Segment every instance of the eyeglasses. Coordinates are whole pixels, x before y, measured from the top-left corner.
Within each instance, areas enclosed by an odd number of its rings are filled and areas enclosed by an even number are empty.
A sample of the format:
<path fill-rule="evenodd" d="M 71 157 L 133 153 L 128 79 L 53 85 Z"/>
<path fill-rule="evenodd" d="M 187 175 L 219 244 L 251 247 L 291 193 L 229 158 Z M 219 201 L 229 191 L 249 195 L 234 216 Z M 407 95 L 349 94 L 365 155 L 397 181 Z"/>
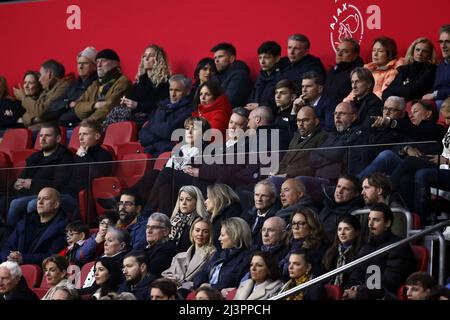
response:
<path fill-rule="evenodd" d="M 166 227 L 162 226 L 153 226 L 147 225 L 146 228 L 146 230 L 153 230 L 151 231 L 161 229 L 166 229 Z"/>
<path fill-rule="evenodd" d="M 384 107 L 383 106 L 383 111 L 386 111 L 390 113 L 397 112 L 403 111 L 402 110 L 394 108 Z"/>
<path fill-rule="evenodd" d="M 80 232 L 75 232 L 70 231 L 66 232 L 66 235 L 71 237 L 77 234 L 80 234 Z"/>
<path fill-rule="evenodd" d="M 349 115 L 353 114 L 353 112 L 334 112 L 334 114 L 333 112 L 334 116 L 340 116 L 338 117 L 342 116 Z"/>
<path fill-rule="evenodd" d="M 106 227 L 110 225 L 111 225 L 113 224 L 109 222 L 105 222 L 103 221 L 98 224 L 101 226 L 106 226 Z"/>
<path fill-rule="evenodd" d="M 134 202 L 130 201 L 118 201 L 117 204 L 118 208 L 120 206 L 134 206 L 135 204 Z"/>
<path fill-rule="evenodd" d="M 293 228 L 291 229 L 298 228 L 305 226 L 307 223 L 304 221 L 300 221 L 296 222 L 292 222 L 291 224 L 291 228 Z"/>
<path fill-rule="evenodd" d="M 450 45 L 450 40 L 440 40 L 438 41 L 437 41 L 439 45 L 446 45 L 444 46 Z"/>

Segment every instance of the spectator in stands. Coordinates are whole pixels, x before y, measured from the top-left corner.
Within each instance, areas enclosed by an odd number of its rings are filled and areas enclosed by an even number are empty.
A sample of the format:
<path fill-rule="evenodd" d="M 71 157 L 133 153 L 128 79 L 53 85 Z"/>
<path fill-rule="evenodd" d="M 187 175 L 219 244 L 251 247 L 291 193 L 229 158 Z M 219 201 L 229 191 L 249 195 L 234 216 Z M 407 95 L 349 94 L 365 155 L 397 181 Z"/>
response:
<path fill-rule="evenodd" d="M 196 292 L 196 296 L 195 300 L 222 300 L 226 299 L 224 298 L 219 290 L 215 289 L 208 284 L 206 284 L 201 286 L 194 292 Z"/>
<path fill-rule="evenodd" d="M 89 236 L 89 229 L 88 225 L 84 224 L 80 221 L 76 221 L 69 223 L 66 227 L 66 238 L 68 246 L 61 251 L 59 255 L 63 256 L 67 259 L 70 264 L 75 264 L 81 267 L 87 262 L 90 257 L 85 257 L 83 247 L 86 242 L 86 240 Z"/>
<path fill-rule="evenodd" d="M 416 262 L 413 251 L 409 245 L 400 248 L 396 248 L 388 252 L 388 254 L 379 256 L 360 265 L 354 269 L 351 273 L 344 292 L 343 299 L 352 299 L 365 297 L 367 299 L 378 299 L 390 294 L 395 295 L 399 287 L 416 268 Z M 391 229 L 393 218 L 393 214 L 390 208 L 386 204 L 378 203 L 372 207 L 369 214 L 368 225 L 370 232 L 368 242 L 362 246 L 358 254 L 357 259 L 391 244 L 398 242 L 400 238 L 392 234 Z M 367 279 L 374 272 L 367 272 L 367 268 L 373 265 L 379 266 L 381 273 L 381 289 L 372 289 L 368 290 L 365 284 Z"/>
<path fill-rule="evenodd" d="M 25 126 L 33 130 L 39 129 L 39 124 L 47 120 L 42 117 L 49 108 L 51 104 L 63 94 L 71 84 L 73 80 L 73 75 L 65 76 L 65 68 L 61 63 L 52 59 L 41 64 L 39 81 L 43 87 L 43 91 L 36 100 L 31 97 L 27 97 L 23 88 L 14 88 L 14 94 L 17 100 L 21 101 L 23 108 L 27 111 L 22 115 L 22 120 Z"/>
<path fill-rule="evenodd" d="M 9 96 L 8 87 L 7 83 L 6 78 L 0 75 L 0 139 L 6 129 L 11 128 L 18 126 L 17 121 L 24 113 L 25 111 L 21 106 L 19 102 L 15 101 Z"/>
<path fill-rule="evenodd" d="M 131 251 L 124 257 L 123 262 L 123 273 L 125 280 L 119 287 L 118 293 L 125 292 L 129 292 L 133 294 L 139 300 L 149 300 L 149 286 L 152 281 L 156 279 L 155 275 L 150 274 L 147 257 L 145 251 Z"/>
<path fill-rule="evenodd" d="M 109 257 L 102 257 L 96 261 L 95 266 L 94 272 L 95 278 L 95 283 L 98 288 L 94 293 L 91 298 L 97 300 L 106 295 L 112 292 L 117 292 L 119 287 L 123 280 L 122 268 L 123 266 L 119 264 Z"/>
<path fill-rule="evenodd" d="M 230 117 L 232 112 L 230 102 L 226 95 L 222 94 L 222 89 L 218 83 L 212 79 L 200 85 L 194 98 L 194 106 L 195 110 L 192 114 L 192 116 L 205 118 L 210 124 L 211 128 L 219 130 L 224 135 Z"/>
<path fill-rule="evenodd" d="M 420 272 L 415 272 L 410 275 L 406 280 L 405 285 L 406 283 L 406 294 L 408 300 L 430 300 L 430 294 L 432 289 L 436 284 L 434 278 L 426 272 Z"/>
<path fill-rule="evenodd" d="M 289 275 L 290 279 L 281 289 L 280 293 L 288 290 L 305 283 L 317 276 L 319 273 L 316 268 L 314 259 L 310 251 L 301 249 L 290 252 L 289 257 Z M 316 284 L 306 289 L 297 292 L 285 298 L 287 300 L 326 300 L 326 291 L 322 284 Z"/>
<path fill-rule="evenodd" d="M 327 133 L 322 130 L 320 126 L 320 121 L 316 114 L 315 109 L 309 106 L 304 106 L 297 112 L 297 125 L 298 129 L 289 145 L 289 150 L 282 159 L 278 170 L 271 179 L 279 179 L 275 177 L 285 177 L 292 178 L 298 176 L 314 176 L 315 172 L 309 165 L 309 160 L 311 151 L 302 149 L 311 149 L 316 148 L 322 144 L 327 137 Z"/>
<path fill-rule="evenodd" d="M 306 194 L 305 186 L 303 182 L 299 179 L 292 178 L 288 178 L 282 183 L 280 190 L 280 198 L 282 205 L 282 209 L 278 211 L 275 215 L 284 219 L 287 221 L 293 213 L 297 211 L 299 207 L 312 206 L 312 201 L 310 196 Z"/>
<path fill-rule="evenodd" d="M 19 221 L 15 229 L 2 249 L 2 261 L 8 260 L 16 262 L 20 264 L 41 264 L 44 259 L 52 254 L 60 252 L 65 246 L 65 228 L 67 224 L 67 218 L 64 212 L 60 208 L 60 196 L 58 191 L 53 188 L 45 187 L 39 193 L 37 199 L 37 213 L 27 214 L 23 220 Z"/>
<path fill-rule="evenodd" d="M 61 124 L 68 127 L 74 127 L 79 121 L 71 123 L 72 120 L 78 120 L 72 115 L 75 114 L 71 110 L 75 107 L 76 101 L 97 78 L 96 67 L 96 63 L 95 59 L 98 51 L 93 47 L 87 47 L 77 55 L 77 67 L 78 77 L 66 90 L 58 99 L 52 102 L 43 117 L 46 121 L 60 119 Z"/>
<path fill-rule="evenodd" d="M 332 244 L 325 253 L 322 260 L 323 267 L 325 272 L 328 272 L 340 267 L 354 260 L 358 253 L 361 247 L 363 237 L 361 231 L 361 225 L 359 219 L 352 215 L 345 215 L 340 218 L 337 227 L 336 235 Z M 349 272 L 344 272 L 337 275 L 329 281 L 330 284 L 337 285 L 342 287 L 345 286 L 349 276 Z"/>
<path fill-rule="evenodd" d="M 161 278 L 162 279 L 157 279 L 153 281 L 150 285 L 150 300 L 178 300 L 177 285 L 175 282 L 169 279 Z"/>
<path fill-rule="evenodd" d="M 364 128 L 368 128 L 372 126 L 374 116 L 381 116 L 382 114 L 383 103 L 379 97 L 372 92 L 374 89 L 375 80 L 369 69 L 365 68 L 356 68 L 351 72 L 352 92 L 352 100 L 346 100 L 349 101 L 353 101 L 358 112 L 358 121 Z"/>
<path fill-rule="evenodd" d="M 283 273 L 283 278 L 286 279 L 288 275 L 289 256 L 291 252 L 293 252 L 299 249 L 304 249 L 310 251 L 313 261 L 313 266 L 317 273 L 321 272 L 321 263 L 323 256 L 329 245 L 329 243 L 322 224 L 316 212 L 310 208 L 304 207 L 299 207 L 296 212 L 291 215 L 290 223 L 290 227 L 292 231 L 289 241 L 289 252 L 280 263 Z"/>
<path fill-rule="evenodd" d="M 132 84 L 127 77 L 120 72 L 120 59 L 116 52 L 110 49 L 105 49 L 97 53 L 96 59 L 98 79 L 92 83 L 76 102 L 73 110 L 77 118 L 82 120 L 87 119 L 102 122 L 113 107 L 120 103 L 120 98 L 127 94 Z"/>
<path fill-rule="evenodd" d="M 287 225 L 284 219 L 274 216 L 276 217 L 271 217 L 266 220 L 263 225 L 261 231 L 262 244 L 258 246 L 253 246 L 258 250 L 269 253 L 277 258 L 277 261 L 281 261 L 287 253 L 287 247 L 285 241 L 286 236 L 287 232 L 286 227 Z"/>
<path fill-rule="evenodd" d="M 217 72 L 216 66 L 213 58 L 205 57 L 200 60 L 197 64 L 196 68 L 194 72 L 194 84 L 192 90 L 192 92 L 196 92 L 199 86 L 205 82 L 211 79 Z"/>
<path fill-rule="evenodd" d="M 293 83 L 299 84 L 302 78 L 303 74 L 310 71 L 314 71 L 320 75 L 325 76 L 325 69 L 322 63 L 318 57 L 313 56 L 309 54 L 310 46 L 310 42 L 308 38 L 304 35 L 300 34 L 293 34 L 288 37 L 287 49 L 288 59 L 290 60 L 290 64 L 284 69 L 280 77 L 282 79 L 287 79 L 295 82 Z"/>
<path fill-rule="evenodd" d="M 254 206 L 250 208 L 247 212 L 242 213 L 240 217 L 244 219 L 248 224 L 251 230 L 252 236 L 252 242 L 254 246 L 258 246 L 262 244 L 261 233 L 261 229 L 265 221 L 269 218 L 274 216 L 280 207 L 277 201 L 277 190 L 274 184 L 268 180 L 261 180 L 254 186 Z"/>
<path fill-rule="evenodd" d="M 185 120 L 190 116 L 193 111 L 192 100 L 190 95 L 192 83 L 190 79 L 180 74 L 170 76 L 169 83 L 169 98 L 160 102 L 152 114 L 148 118 L 148 122 L 139 132 L 139 141 L 144 148 L 145 152 L 151 154 L 152 157 L 156 158 L 162 153 L 171 150 L 175 144 L 171 139 L 172 132 L 176 129 L 182 128 Z"/>
<path fill-rule="evenodd" d="M 196 288 L 205 283 L 209 283 L 214 289 L 224 289 L 221 294 L 225 296 L 232 289 L 237 287 L 249 264 L 251 241 L 251 233 L 248 225 L 243 219 L 236 217 L 232 217 L 223 221 L 219 239 L 221 246 L 211 259 L 194 277 L 194 287 Z"/>
<path fill-rule="evenodd" d="M 29 288 L 23 276 L 22 271 L 19 265 L 15 262 L 10 261 L 6 261 L 0 264 L 0 300 L 38 300 L 38 298 L 34 292 Z"/>
<path fill-rule="evenodd" d="M 323 129 L 327 131 L 332 131 L 334 128 L 334 124 L 333 113 L 335 108 L 338 103 L 333 97 L 323 95 L 324 85 L 324 77 L 315 72 L 307 72 L 303 74 L 301 81 L 301 95 L 294 102 L 293 113 L 297 114 L 300 109 L 305 106 L 313 107 Z"/>
<path fill-rule="evenodd" d="M 161 275 L 165 278 L 175 281 L 181 294 L 187 294 L 193 287 L 193 279 L 195 275 L 202 267 L 214 254 L 216 250 L 212 242 L 212 226 L 209 218 L 197 217 L 190 228 L 190 240 L 192 244 L 186 252 L 181 252 L 174 256 L 170 266 L 167 270 L 163 271 Z"/>
<path fill-rule="evenodd" d="M 175 242 L 169 239 L 169 236 L 171 228 L 170 220 L 168 216 L 162 213 L 155 212 L 149 217 L 146 228 L 146 239 L 148 244 L 145 250 L 147 254 L 148 264 L 148 272 L 155 278 L 161 277 L 161 273 L 169 267 L 173 257 L 176 253 L 176 246 Z"/>
<path fill-rule="evenodd" d="M 46 293 L 41 300 L 52 300 L 57 288 L 65 287 L 69 289 L 75 289 L 74 285 L 67 279 L 67 268 L 69 267 L 69 263 L 66 258 L 59 255 L 53 255 L 46 258 L 42 263 L 42 268 L 45 279 L 50 286 L 49 290 Z"/>
<path fill-rule="evenodd" d="M 250 111 L 261 105 L 267 106 L 273 108 L 275 105 L 274 100 L 275 86 L 280 79 L 281 70 L 288 63 L 288 59 L 284 58 L 280 62 L 281 54 L 281 47 L 276 41 L 268 41 L 261 44 L 257 50 L 259 63 L 261 69 L 257 78 L 246 107 Z"/>
<path fill-rule="evenodd" d="M 450 70 L 449 66 L 450 62 L 450 24 L 441 26 L 439 33 L 440 33 L 438 43 L 439 43 L 444 61 L 438 65 L 432 93 L 428 93 L 421 98 L 427 100 L 435 100 L 436 104 L 439 108 L 444 100 L 450 96 Z"/>
<path fill-rule="evenodd" d="M 276 109 L 274 123 L 277 127 L 288 132 L 289 133 L 289 137 L 291 140 L 297 128 L 295 118 L 296 113 L 293 110 L 293 102 L 297 96 L 296 90 L 297 91 L 295 83 L 292 81 L 284 79 L 277 82 L 275 86 L 275 93 L 274 93 Z"/>
<path fill-rule="evenodd" d="M 372 46 L 372 62 L 365 64 L 364 67 L 368 69 L 372 73 L 374 80 L 370 90 L 380 99 L 382 98 L 382 93 L 392 82 L 398 73 L 397 68 L 403 64 L 403 58 L 398 59 L 397 54 L 397 46 L 395 40 L 388 37 L 382 36 L 374 39 Z M 352 101 L 357 93 L 353 88 L 352 93 L 343 101 Z"/>
<path fill-rule="evenodd" d="M 27 206 L 30 201 L 36 199 L 36 196 L 41 189 L 45 187 L 51 187 L 61 191 L 67 183 L 67 179 L 71 176 L 72 166 L 62 166 L 62 164 L 68 164 L 73 162 L 73 155 L 65 146 L 61 145 L 61 132 L 59 127 L 54 124 L 43 124 L 39 133 L 39 141 L 42 149 L 33 154 L 26 159 L 26 167 L 12 186 L 12 194 L 15 199 L 11 202 L 8 213 L 7 221 L 11 226 L 15 226 L 19 220 L 23 217 L 27 210 Z M 66 212 L 71 208 L 63 205 L 62 207 Z M 34 205 L 29 212 L 35 210 L 36 206 Z"/>
<path fill-rule="evenodd" d="M 171 231 L 169 237 L 169 239 L 175 242 L 177 247 L 177 252 L 184 252 L 191 246 L 190 235 L 190 229 L 196 217 L 207 218 L 208 214 L 204 203 L 205 201 L 201 192 L 198 188 L 192 185 L 188 185 L 180 188 L 178 194 L 177 200 L 171 218 Z"/>
<path fill-rule="evenodd" d="M 65 286 L 57 286 L 50 300 L 80 300 L 80 297 L 77 290 L 74 288 L 69 288 Z"/>
<path fill-rule="evenodd" d="M 362 207 L 363 203 L 361 195 L 361 183 L 357 177 L 349 175 L 341 175 L 338 180 L 336 187 L 334 189 L 334 193 L 332 196 L 331 192 L 333 188 L 324 189 L 323 204 L 323 208 L 319 215 L 320 218 L 323 223 L 325 231 L 331 242 L 335 238 L 336 228 L 340 219 L 344 216 L 348 215 L 353 211 Z"/>
<path fill-rule="evenodd" d="M 384 101 L 391 96 L 399 96 L 408 101 L 421 98 L 432 89 L 432 84 L 435 77 L 436 69 L 436 55 L 434 46 L 431 40 L 422 37 L 417 39 L 408 47 L 404 61 L 405 64 L 397 68 L 398 73 L 395 78 L 387 88 L 383 92 L 382 96 Z"/>
<path fill-rule="evenodd" d="M 39 80 L 40 76 L 39 72 L 34 71 L 32 70 L 28 70 L 30 71 L 26 71 L 23 77 L 23 89 L 26 97 L 36 100 L 38 99 L 40 95 L 43 90 L 42 85 Z"/>
<path fill-rule="evenodd" d="M 250 265 L 250 279 L 241 282 L 237 290 L 234 300 L 265 300 L 277 294 L 281 287 L 282 287 L 281 274 L 276 257 L 267 252 L 258 251 L 252 254 Z"/>
<path fill-rule="evenodd" d="M 248 66 L 242 61 L 236 59 L 236 49 L 231 43 L 219 43 L 210 50 L 214 53 L 214 59 L 217 71 L 217 73 L 211 78 L 219 83 L 223 89 L 224 93 L 232 107 L 233 108 L 244 106 L 247 102 L 252 89 L 252 85 Z M 212 127 L 215 127 L 213 123 L 211 123 Z"/>
<path fill-rule="evenodd" d="M 168 62 L 167 56 L 163 48 L 154 44 L 146 48 L 141 58 L 135 84 L 127 95 L 122 97 L 120 101 L 120 105 L 116 105 L 107 116 L 104 125 L 106 126 L 115 122 L 136 120 L 138 124 L 142 125 L 158 106 L 158 102 L 169 97 L 169 88 L 170 68 Z"/>
<path fill-rule="evenodd" d="M 222 222 L 232 217 L 238 217 L 242 214 L 242 209 L 240 204 L 240 200 L 237 194 L 228 185 L 219 183 L 207 186 L 207 198 L 205 202 L 206 210 L 210 214 L 213 230 L 212 234 L 213 242 L 216 247 L 220 247 L 220 241 L 219 237 L 221 233 Z"/>
<path fill-rule="evenodd" d="M 342 38 L 336 48 L 335 65 L 329 70 L 326 76 L 326 80 L 324 94 L 328 96 L 334 97 L 337 102 L 341 102 L 352 90 L 350 72 L 357 67 L 362 67 L 364 63 L 360 55 L 360 46 L 358 42 L 351 38 Z"/>

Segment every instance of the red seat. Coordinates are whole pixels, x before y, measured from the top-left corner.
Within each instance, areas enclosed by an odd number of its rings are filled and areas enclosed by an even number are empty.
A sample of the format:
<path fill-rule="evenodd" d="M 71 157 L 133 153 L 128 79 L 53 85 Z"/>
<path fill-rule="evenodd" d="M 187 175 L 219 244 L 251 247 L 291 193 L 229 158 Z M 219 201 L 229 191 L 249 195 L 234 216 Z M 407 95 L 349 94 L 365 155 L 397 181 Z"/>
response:
<path fill-rule="evenodd" d="M 44 297 L 48 290 L 48 288 L 32 288 L 32 291 L 37 295 L 39 299 L 42 299 Z"/>
<path fill-rule="evenodd" d="M 411 245 L 412 249 L 414 253 L 417 263 L 417 271 L 422 271 L 427 272 L 428 268 L 429 257 L 429 253 L 427 248 L 423 246 L 417 245 Z"/>
<path fill-rule="evenodd" d="M 144 174 L 148 172 L 152 169 L 153 163 L 154 162 L 150 161 L 151 157 L 150 155 L 143 153 L 133 154 L 125 155 L 123 159 L 117 165 L 117 169 L 116 174 L 118 178 L 122 181 L 125 186 L 129 188 L 135 184 L 141 179 Z"/>
<path fill-rule="evenodd" d="M 115 177 L 101 177 L 92 180 L 92 195 L 94 199 L 101 198 L 113 198 L 120 195 L 123 188 L 123 185 L 119 178 Z M 96 202 L 95 204 L 97 216 L 103 216 L 105 209 Z"/>
<path fill-rule="evenodd" d="M 23 128 L 18 128 L 16 129 L 9 129 L 5 131 L 2 142 L 0 144 L 0 151 L 6 153 L 11 159 L 12 151 L 16 150 L 27 149 L 31 149 L 32 139 L 32 134 L 30 130 Z"/>
<path fill-rule="evenodd" d="M 406 286 L 407 285 L 403 284 L 398 288 L 397 292 L 397 296 L 399 300 L 409 300 L 407 299 L 406 290 Z"/>
<path fill-rule="evenodd" d="M 155 161 L 153 168 L 153 169 L 158 170 L 162 170 L 166 164 L 168 160 L 171 156 L 171 152 L 170 151 L 166 151 L 168 152 L 161 153 Z"/>
<path fill-rule="evenodd" d="M 92 195 L 91 197 L 86 189 L 82 189 L 78 194 L 80 217 L 83 222 L 84 223 L 89 225 L 90 226 L 98 225 L 96 218 L 95 209 L 95 208 L 92 202 Z"/>
<path fill-rule="evenodd" d="M 90 261 L 92 262 L 88 262 L 83 265 L 80 272 L 80 279 L 79 286 L 76 286 L 78 289 L 83 287 L 85 281 L 88 275 L 92 268 L 95 264 L 95 261 Z"/>
<path fill-rule="evenodd" d="M 80 146 L 79 137 L 79 126 L 77 126 L 73 128 L 72 134 L 69 141 L 68 148 L 73 151 L 72 152 L 76 153 L 76 152 Z"/>
<path fill-rule="evenodd" d="M 413 213 L 412 216 L 412 228 L 418 230 L 416 229 L 421 229 L 421 222 L 420 217 L 417 213 Z"/>
<path fill-rule="evenodd" d="M 32 264 L 24 264 L 20 266 L 24 277 L 26 281 L 29 288 L 33 288 L 39 286 L 41 282 L 42 276 L 42 270 L 40 266 Z"/>
<path fill-rule="evenodd" d="M 67 130 L 65 127 L 61 126 L 59 126 L 59 127 L 61 131 L 61 139 L 60 144 L 65 145 L 66 145 L 67 141 Z M 39 136 L 39 134 L 38 134 L 34 145 L 34 149 L 38 150 L 42 149 L 41 148 Z"/>
<path fill-rule="evenodd" d="M 144 153 L 144 149 L 142 145 L 138 142 L 126 142 L 128 143 L 124 143 L 116 145 L 116 150 L 117 160 L 122 160 L 125 155 L 134 154 Z"/>
<path fill-rule="evenodd" d="M 192 291 L 187 295 L 185 300 L 196 300 L 196 291 Z"/>
<path fill-rule="evenodd" d="M 232 289 L 231 292 L 230 290 L 226 296 L 226 300 L 233 300 L 237 292 L 237 288 Z"/>
<path fill-rule="evenodd" d="M 328 300 L 340 300 L 342 299 L 343 291 L 341 287 L 336 285 L 326 284 L 324 286 L 326 290 L 326 293 Z"/>
<path fill-rule="evenodd" d="M 13 168 L 15 168 L 11 173 L 9 179 L 10 177 L 10 181 L 13 181 L 17 179 L 21 174 L 23 170 L 26 166 L 26 159 L 37 151 L 33 149 L 24 149 L 20 150 L 12 151 L 11 159 Z"/>
<path fill-rule="evenodd" d="M 124 121 L 120 122 L 114 123 L 108 126 L 106 130 L 104 139 L 103 144 L 107 145 L 113 148 L 117 156 L 116 146 L 123 143 L 132 142 L 137 140 L 137 126 L 135 122 L 131 121 Z"/>

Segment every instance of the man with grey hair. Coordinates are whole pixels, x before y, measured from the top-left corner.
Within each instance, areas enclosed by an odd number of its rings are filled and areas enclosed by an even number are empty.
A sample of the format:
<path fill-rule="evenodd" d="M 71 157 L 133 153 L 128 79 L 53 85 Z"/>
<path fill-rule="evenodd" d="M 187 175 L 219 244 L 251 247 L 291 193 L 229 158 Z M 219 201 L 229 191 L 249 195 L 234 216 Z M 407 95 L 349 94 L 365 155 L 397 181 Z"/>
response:
<path fill-rule="evenodd" d="M 154 158 L 164 152 L 169 151 L 173 148 L 174 144 L 171 140 L 172 132 L 176 129 L 183 128 L 185 119 L 189 117 L 193 111 L 192 97 L 190 93 L 192 85 L 192 81 L 188 78 L 180 74 L 175 74 L 169 80 L 169 98 L 160 102 L 158 107 L 148 120 L 148 124 L 143 127 L 139 132 L 139 140 L 146 153 L 150 153 Z"/>
<path fill-rule="evenodd" d="M 321 61 L 318 57 L 313 56 L 309 54 L 310 46 L 310 42 L 308 38 L 304 35 L 300 34 L 293 34 L 288 37 L 287 52 L 290 63 L 282 72 L 280 79 L 287 79 L 293 81 L 297 84 L 299 84 L 303 75 L 305 72 L 314 71 L 321 75 L 325 78 L 325 69 Z"/>
<path fill-rule="evenodd" d="M 22 271 L 19 265 L 15 262 L 7 261 L 0 264 L 0 300 L 39 300 L 35 293 L 31 290 L 29 288 L 24 278 L 23 279 Z"/>
<path fill-rule="evenodd" d="M 171 223 L 169 217 L 162 213 L 156 212 L 151 214 L 146 225 L 146 234 L 147 246 L 145 250 L 148 261 L 148 272 L 155 275 L 160 275 L 165 270 L 169 268 L 173 257 L 176 253 L 176 243 L 168 238 L 171 230 Z"/>
<path fill-rule="evenodd" d="M 260 232 L 264 222 L 269 218 L 275 215 L 275 213 L 279 210 L 280 206 L 277 200 L 277 191 L 275 185 L 267 179 L 266 180 L 262 180 L 257 183 L 254 188 L 254 206 L 250 208 L 247 212 L 245 212 L 240 216 L 249 224 L 252 235 L 252 238 L 254 245 L 259 246 L 261 243 L 261 232 Z"/>

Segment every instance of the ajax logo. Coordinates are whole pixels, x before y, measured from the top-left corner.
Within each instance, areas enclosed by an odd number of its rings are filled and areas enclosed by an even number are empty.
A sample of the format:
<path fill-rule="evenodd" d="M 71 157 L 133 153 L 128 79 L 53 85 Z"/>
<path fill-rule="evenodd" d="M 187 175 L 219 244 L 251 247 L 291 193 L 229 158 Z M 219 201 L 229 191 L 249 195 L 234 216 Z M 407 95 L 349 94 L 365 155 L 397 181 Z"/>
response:
<path fill-rule="evenodd" d="M 335 15 L 332 16 L 333 20 L 330 24 L 330 38 L 332 47 L 336 51 L 337 46 L 342 39 L 347 38 L 352 38 L 360 43 L 363 40 L 365 24 L 360 10 L 354 5 L 346 3 L 342 3 L 337 9 Z M 375 5 L 370 5 L 365 12 L 371 14 L 367 19 L 367 29 L 380 29 L 380 8 Z"/>

